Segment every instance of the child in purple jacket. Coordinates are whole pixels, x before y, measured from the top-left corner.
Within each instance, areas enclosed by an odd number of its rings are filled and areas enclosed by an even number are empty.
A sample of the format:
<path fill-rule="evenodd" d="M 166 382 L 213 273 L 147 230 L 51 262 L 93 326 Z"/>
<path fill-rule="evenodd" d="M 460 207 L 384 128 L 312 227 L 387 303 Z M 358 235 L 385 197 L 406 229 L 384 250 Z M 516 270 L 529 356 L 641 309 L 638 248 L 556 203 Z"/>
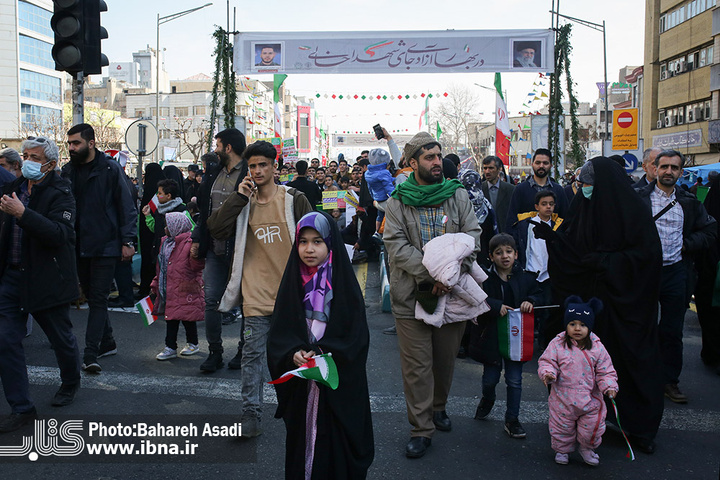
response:
<path fill-rule="evenodd" d="M 177 357 L 177 338 L 181 321 L 185 329 L 187 343 L 180 353 L 183 357 L 199 353 L 197 322 L 204 319 L 204 298 L 202 274 L 204 267 L 204 260 L 193 258 L 190 253 L 192 243 L 191 234 L 193 223 L 186 212 L 170 212 L 165 215 L 165 225 L 166 236 L 162 238 L 157 264 L 157 274 L 150 287 L 156 295 L 153 314 L 164 314 L 167 328 L 164 350 L 156 356 L 157 360 L 166 360 Z"/>

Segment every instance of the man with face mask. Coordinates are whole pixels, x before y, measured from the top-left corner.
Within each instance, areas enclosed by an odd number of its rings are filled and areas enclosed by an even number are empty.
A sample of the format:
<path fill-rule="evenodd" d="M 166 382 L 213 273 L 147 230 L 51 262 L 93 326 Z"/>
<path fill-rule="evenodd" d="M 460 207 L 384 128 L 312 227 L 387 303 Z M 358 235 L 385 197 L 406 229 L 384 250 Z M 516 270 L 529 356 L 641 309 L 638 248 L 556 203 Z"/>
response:
<path fill-rule="evenodd" d="M 219 159 L 219 164 L 212 165 L 208 163 L 202 182 L 197 194 L 197 200 L 200 211 L 198 223 L 192 234 L 191 254 L 196 258 L 205 258 L 206 262 L 203 275 L 205 299 L 205 327 L 210 353 L 206 361 L 201 364 L 200 369 L 205 372 L 212 373 L 225 365 L 222 358 L 223 350 L 221 334 L 222 330 L 222 314 L 217 309 L 226 287 L 232 260 L 235 236 L 226 239 L 218 240 L 212 237 L 207 226 L 207 219 L 232 196 L 237 195 L 238 186 L 247 175 L 247 163 L 241 156 L 246 147 L 245 137 L 238 129 L 230 128 L 219 132 L 215 137 L 216 148 L 215 153 Z M 242 346 L 239 345 L 238 352 L 234 359 L 229 362 L 229 368 L 241 368 Z"/>
<path fill-rule="evenodd" d="M 99 373 L 101 369 L 97 359 L 116 354 L 117 349 L 108 315 L 108 299 L 117 261 L 121 258 L 125 261 L 131 260 L 135 252 L 134 244 L 137 234 L 137 212 L 121 166 L 109 156 L 96 148 L 94 130 L 89 124 L 77 124 L 68 131 L 68 146 L 70 162 L 62 168 L 62 177 L 70 181 L 77 206 L 77 218 L 75 224 L 77 240 L 77 256 L 78 276 L 89 307 L 88 320 L 83 358 L 83 370 L 92 373 Z"/>
<path fill-rule="evenodd" d="M 75 203 L 69 182 L 61 178 L 55 170 L 59 157 L 58 147 L 46 137 L 29 137 L 22 144 L 23 158 L 22 175 L 5 187 L 0 202 L 0 307 L 0 374 L 6 398 L 12 409 L 12 414 L 0 421 L 0 433 L 12 431 L 32 422 L 37 416 L 35 407 L 30 397 L 27 370 L 22 342 L 26 332 L 25 315 L 30 312 L 48 337 L 57 358 L 62 384 L 51 403 L 56 406 L 70 405 L 80 387 L 80 360 L 77 342 L 69 316 L 69 304 L 78 297 L 75 257 Z"/>

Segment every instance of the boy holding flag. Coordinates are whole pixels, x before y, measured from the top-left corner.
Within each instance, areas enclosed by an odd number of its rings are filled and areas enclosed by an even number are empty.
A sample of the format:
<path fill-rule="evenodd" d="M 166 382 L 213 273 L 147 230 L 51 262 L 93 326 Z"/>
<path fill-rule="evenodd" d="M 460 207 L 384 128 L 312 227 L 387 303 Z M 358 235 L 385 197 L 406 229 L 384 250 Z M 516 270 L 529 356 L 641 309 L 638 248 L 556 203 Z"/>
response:
<path fill-rule="evenodd" d="M 487 418 L 494 406 L 496 386 L 499 382 L 501 370 L 505 368 L 505 382 L 507 386 L 507 408 L 505 414 L 505 430 L 511 438 L 525 438 L 527 434 L 518 420 L 522 385 L 522 364 L 532 357 L 533 334 L 534 330 L 533 306 L 541 300 L 542 294 L 534 274 L 522 270 L 516 263 L 518 257 L 516 244 L 512 236 L 505 234 L 497 234 L 489 242 L 490 259 L 492 263 L 488 273 L 488 278 L 483 284 L 483 288 L 488 295 L 487 302 L 492 309 L 478 318 L 478 324 L 471 328 L 470 357 L 484 364 L 482 383 L 482 396 L 474 418 L 480 420 Z"/>

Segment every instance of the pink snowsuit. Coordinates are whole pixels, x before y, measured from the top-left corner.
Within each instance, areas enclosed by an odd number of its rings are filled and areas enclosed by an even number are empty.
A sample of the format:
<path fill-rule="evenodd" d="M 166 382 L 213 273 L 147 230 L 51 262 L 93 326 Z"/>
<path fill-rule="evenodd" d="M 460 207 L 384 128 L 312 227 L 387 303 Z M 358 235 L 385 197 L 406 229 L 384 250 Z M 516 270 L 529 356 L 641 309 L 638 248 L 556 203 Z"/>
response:
<path fill-rule="evenodd" d="M 569 349 L 565 344 L 566 333 L 562 332 L 552 340 L 538 361 L 538 373 L 541 379 L 549 372 L 557 378 L 552 385 L 549 401 L 549 427 L 552 449 L 559 453 L 570 453 L 574 451 L 576 440 L 583 449 L 596 449 L 601 443 L 601 437 L 605 430 L 606 407 L 602 395 L 610 389 L 618 390 L 617 375 L 609 355 L 597 336 L 591 332 L 592 348 L 587 351 L 574 346 Z"/>

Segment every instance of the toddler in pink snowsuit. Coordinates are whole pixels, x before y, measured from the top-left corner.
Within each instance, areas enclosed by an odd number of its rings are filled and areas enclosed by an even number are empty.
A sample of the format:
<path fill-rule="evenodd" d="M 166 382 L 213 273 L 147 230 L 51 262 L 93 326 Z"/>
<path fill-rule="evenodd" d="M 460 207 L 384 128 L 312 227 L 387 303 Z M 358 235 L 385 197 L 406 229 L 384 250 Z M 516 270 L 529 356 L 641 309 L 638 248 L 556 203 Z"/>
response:
<path fill-rule="evenodd" d="M 577 296 L 570 296 L 566 301 L 564 322 L 567 329 L 552 340 L 538 361 L 538 374 L 546 385 L 552 385 L 549 401 L 551 445 L 556 454 L 555 461 L 559 464 L 568 464 L 569 454 L 574 451 L 576 442 L 580 444 L 579 451 L 585 463 L 594 466 L 599 465 L 599 457 L 594 451 L 601 443 L 601 437 L 605 430 L 606 407 L 602 395 L 614 398 L 618 390 L 617 375 L 609 355 L 597 336 L 590 332 L 594 324 L 595 314 L 602 309 L 602 302 L 594 297 L 586 304 Z"/>

